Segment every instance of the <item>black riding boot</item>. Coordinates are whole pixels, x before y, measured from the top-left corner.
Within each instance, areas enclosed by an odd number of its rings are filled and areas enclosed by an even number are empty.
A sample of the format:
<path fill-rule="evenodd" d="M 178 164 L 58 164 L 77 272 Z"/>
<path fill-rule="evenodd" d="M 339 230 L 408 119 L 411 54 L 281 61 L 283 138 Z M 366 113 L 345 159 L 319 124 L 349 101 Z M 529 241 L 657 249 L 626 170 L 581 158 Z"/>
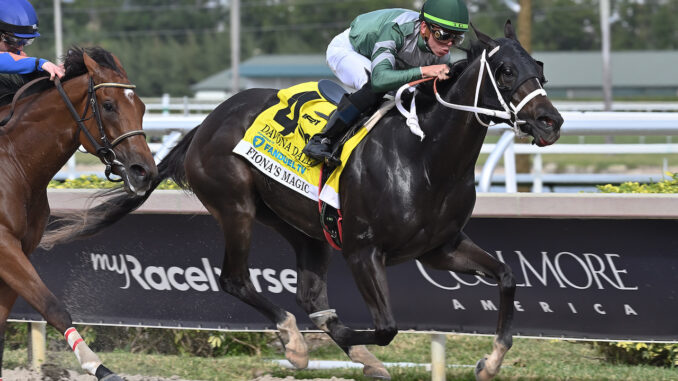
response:
<path fill-rule="evenodd" d="M 308 156 L 318 160 L 325 161 L 328 165 L 337 166 L 341 164 L 340 159 L 334 155 L 336 144 L 349 129 L 362 113 L 376 105 L 385 93 L 377 93 L 373 91 L 370 80 L 364 86 L 354 93 L 343 96 L 336 110 L 331 116 L 322 132 L 313 136 L 306 145 L 302 152 Z"/>
<path fill-rule="evenodd" d="M 313 136 L 302 151 L 303 153 L 312 158 L 325 162 L 329 165 L 335 167 L 341 164 L 340 159 L 333 154 L 335 145 L 348 130 L 356 119 L 360 116 L 361 112 L 349 99 L 345 94 L 342 98 L 336 110 L 331 116 L 326 125 L 321 132 Z"/>

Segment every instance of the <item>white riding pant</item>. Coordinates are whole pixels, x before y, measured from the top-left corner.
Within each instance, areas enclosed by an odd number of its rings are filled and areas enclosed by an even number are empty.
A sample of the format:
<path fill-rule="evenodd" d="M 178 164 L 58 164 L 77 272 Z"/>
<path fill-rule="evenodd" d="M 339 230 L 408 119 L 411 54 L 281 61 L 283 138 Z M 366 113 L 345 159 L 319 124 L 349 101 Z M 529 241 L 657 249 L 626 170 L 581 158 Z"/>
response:
<path fill-rule="evenodd" d="M 355 89 L 360 89 L 369 79 L 367 72 L 371 72 L 371 60 L 356 52 L 350 42 L 349 37 L 350 28 L 340 34 L 334 37 L 327 48 L 326 55 L 327 64 L 335 75 L 342 83 Z"/>

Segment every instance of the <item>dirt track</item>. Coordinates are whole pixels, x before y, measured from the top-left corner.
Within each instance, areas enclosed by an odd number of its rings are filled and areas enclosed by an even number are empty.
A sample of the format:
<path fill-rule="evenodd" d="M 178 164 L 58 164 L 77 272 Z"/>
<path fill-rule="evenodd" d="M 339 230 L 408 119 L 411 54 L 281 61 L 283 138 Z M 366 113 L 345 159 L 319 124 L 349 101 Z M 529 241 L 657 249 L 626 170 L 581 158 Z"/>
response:
<path fill-rule="evenodd" d="M 68 371 L 61 369 L 49 369 L 43 374 L 37 372 L 24 369 L 15 369 L 13 370 L 3 370 L 3 379 L 7 381 L 92 381 L 96 380 L 93 376 L 78 374 L 72 371 Z M 133 375 L 122 375 L 126 381 L 198 381 L 196 380 L 187 380 L 174 376 L 169 378 Z M 297 380 L 293 377 L 277 378 L 265 375 L 250 381 L 292 381 Z M 351 380 L 333 377 L 329 379 L 324 378 L 310 379 L 305 379 L 305 381 L 355 381 Z"/>

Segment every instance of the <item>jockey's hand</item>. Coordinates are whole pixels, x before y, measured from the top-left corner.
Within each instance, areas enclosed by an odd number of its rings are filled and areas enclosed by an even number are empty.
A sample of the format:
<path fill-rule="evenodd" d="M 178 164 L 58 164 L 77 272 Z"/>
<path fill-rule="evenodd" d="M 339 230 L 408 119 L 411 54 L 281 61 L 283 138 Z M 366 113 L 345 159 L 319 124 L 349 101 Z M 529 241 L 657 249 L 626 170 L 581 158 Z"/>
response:
<path fill-rule="evenodd" d="M 65 75 L 65 71 L 63 65 L 55 65 L 54 63 L 47 61 L 42 65 L 42 69 L 50 74 L 50 80 L 54 80 L 55 75 L 61 78 Z"/>
<path fill-rule="evenodd" d="M 449 66 L 446 64 L 440 64 L 436 65 L 424 66 L 420 68 L 424 78 L 436 77 L 440 80 L 444 80 L 449 79 L 448 72 L 449 74 Z"/>

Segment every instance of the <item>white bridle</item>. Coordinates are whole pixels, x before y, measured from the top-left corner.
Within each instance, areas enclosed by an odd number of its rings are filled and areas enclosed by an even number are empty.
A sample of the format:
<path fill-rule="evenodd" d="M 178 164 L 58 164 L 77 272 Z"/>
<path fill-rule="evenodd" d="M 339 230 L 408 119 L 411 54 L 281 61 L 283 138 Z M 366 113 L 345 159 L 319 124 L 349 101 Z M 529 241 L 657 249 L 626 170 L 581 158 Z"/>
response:
<path fill-rule="evenodd" d="M 521 111 L 524 106 L 537 96 L 547 96 L 546 92 L 537 79 L 538 88 L 523 98 L 517 106 L 512 103 L 508 106 L 501 95 L 487 58 L 492 56 L 501 48 L 498 46 L 488 53 L 484 49 L 481 56 L 480 68 L 477 81 L 474 102 L 473 106 L 454 104 L 444 101 L 436 89 L 435 96 L 439 103 L 446 107 L 450 108 L 474 113 L 477 121 L 483 126 L 488 127 L 493 125 L 482 121 L 478 114 L 488 115 L 489 116 L 502 119 L 511 123 L 513 131 L 520 137 L 528 135 L 521 131 L 518 125 L 526 123 L 525 121 L 519 120 L 517 114 Z M 416 112 L 415 100 L 416 92 L 412 97 L 411 103 L 409 112 L 402 105 L 401 97 L 404 90 L 412 92 L 416 90 L 415 86 L 422 82 L 416 81 L 404 85 L 398 89 L 395 99 L 395 103 L 398 110 L 406 119 L 406 123 L 412 133 L 418 136 L 423 140 L 424 134 L 419 125 L 418 118 Z M 499 101 L 504 110 L 497 110 L 478 107 L 478 101 L 482 79 L 486 69 Z"/>

